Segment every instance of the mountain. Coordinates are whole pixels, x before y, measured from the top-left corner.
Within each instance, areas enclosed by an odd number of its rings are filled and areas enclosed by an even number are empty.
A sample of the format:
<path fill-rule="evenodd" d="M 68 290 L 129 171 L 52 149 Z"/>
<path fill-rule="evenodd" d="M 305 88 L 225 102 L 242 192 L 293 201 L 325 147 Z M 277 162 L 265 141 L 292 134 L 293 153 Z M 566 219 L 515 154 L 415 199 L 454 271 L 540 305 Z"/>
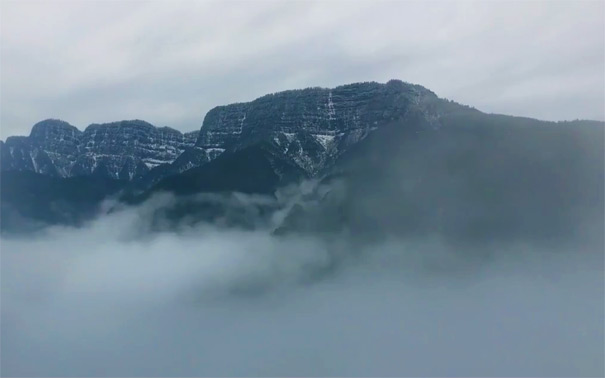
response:
<path fill-rule="evenodd" d="M 153 168 L 165 164 L 170 164 L 184 151 L 195 144 L 199 132 L 193 132 L 184 134 L 176 130 L 166 127 L 159 128 L 141 120 L 115 122 L 107 124 L 91 124 L 83 132 L 66 122 L 58 120 L 45 120 L 34 125 L 28 137 L 8 137 L 5 143 L 0 143 L 1 171 L 29 171 L 55 177 L 70 177 L 94 175 L 113 179 L 130 180 L 141 178 Z"/>
<path fill-rule="evenodd" d="M 420 86 L 409 84 L 396 80 L 392 80 L 385 84 L 369 82 L 340 86 L 333 89 L 315 88 L 288 91 L 267 95 L 250 102 L 217 107 L 209 111 L 204 120 L 195 148 L 206 156 L 205 161 L 212 160 L 225 151 L 235 151 L 260 142 L 269 142 L 288 160 L 306 172 L 307 176 L 313 176 L 329 165 L 348 148 L 363 139 L 383 122 L 402 118 L 413 109 L 422 109 L 429 112 L 429 108 L 423 106 L 438 98 L 434 93 Z M 199 164 L 184 160 L 178 163 L 189 167 Z"/>
<path fill-rule="evenodd" d="M 309 232 L 346 232 L 357 236 L 380 238 L 396 235 L 411 238 L 430 238 L 450 242 L 479 242 L 490 243 L 539 241 L 554 244 L 580 239 L 583 243 L 603 246 L 605 177 L 604 123 L 588 121 L 563 122 L 559 123 L 461 110 L 440 116 L 440 129 L 429 128 L 422 117 L 386 125 L 350 150 L 337 161 L 330 174 L 322 179 L 313 200 L 303 202 L 288 215 L 280 231 Z"/>
<path fill-rule="evenodd" d="M 286 91 L 261 97 L 251 102 L 217 107 L 209 111 L 204 120 L 200 131 L 183 134 L 167 127 L 157 128 L 143 121 L 124 121 L 107 124 L 92 124 L 82 132 L 68 123 L 57 120 L 45 120 L 33 126 L 30 137 L 10 137 L 1 146 L 3 171 L 29 171 L 59 177 L 85 176 L 95 174 L 110 178 L 133 181 L 135 185 L 145 190 L 162 179 L 208 163 L 226 151 L 233 152 L 261 142 L 271 144 L 276 153 L 305 172 L 306 176 L 313 177 L 332 164 L 344 151 L 364 138 L 383 123 L 401 118 L 414 109 L 421 109 L 429 119 L 438 119 L 427 104 L 438 99 L 434 93 L 420 86 L 392 80 L 385 84 L 369 82 L 340 86 L 333 89 L 315 88 Z"/>
<path fill-rule="evenodd" d="M 208 112 L 197 137 L 165 128 L 160 130 L 140 120 L 89 126 L 83 133 L 60 121 L 46 121 L 27 137 L 10 137 L 2 147 L 1 206 L 10 208 L 11 217 L 2 217 L 3 230 L 15 226 L 14 214 L 61 223 L 84 219 L 105 195 L 113 195 L 130 204 L 140 203 L 160 192 L 171 192 L 182 198 L 150 218 L 172 214 L 171 224 L 208 221 L 209 212 L 227 224 L 255 224 L 241 216 L 241 211 L 230 211 L 220 205 L 196 204 L 197 193 L 244 193 L 267 196 L 286 218 L 274 232 L 347 232 L 360 237 L 383 237 L 393 234 L 415 237 L 436 235 L 449 240 L 488 240 L 523 238 L 550 240 L 594 234 L 603 224 L 604 123 L 591 121 L 557 122 L 490 114 L 441 98 L 420 86 L 393 80 L 386 83 L 357 83 L 329 89 L 311 88 L 266 95 L 251 102 L 216 107 Z M 26 194 L 47 183 L 51 175 L 57 192 L 41 198 L 37 208 L 64 214 L 34 214 L 25 202 Z M 303 196 L 284 202 L 279 192 L 311 178 L 314 188 Z M 69 190 L 86 190 L 95 185 L 101 190 L 71 207 L 61 192 Z M 273 214 L 264 207 L 250 212 L 271 218 Z M 65 175 L 80 179 L 68 181 Z M 119 179 L 120 185 L 108 184 Z"/>
<path fill-rule="evenodd" d="M 520 240 L 556 243 L 577 238 L 587 243 L 602 243 L 602 230 L 605 226 L 603 210 L 605 187 L 605 123 L 591 121 L 549 122 L 526 118 L 488 114 L 435 97 L 421 106 L 409 108 L 398 118 L 383 118 L 362 140 L 348 146 L 317 174 L 314 189 L 289 208 L 284 222 L 275 232 L 348 233 L 359 238 L 383 238 L 393 235 L 416 237 L 437 237 L 451 242 Z M 280 145 L 263 138 L 247 146 L 227 151 L 209 163 L 164 179 L 134 201 L 140 203 L 156 193 L 169 191 L 181 197 L 205 192 L 218 193 L 238 192 L 271 195 L 282 188 L 313 176 L 280 149 Z M 197 211 L 189 201 L 186 210 L 179 204 L 174 205 L 187 222 L 207 221 L 207 211 Z"/>

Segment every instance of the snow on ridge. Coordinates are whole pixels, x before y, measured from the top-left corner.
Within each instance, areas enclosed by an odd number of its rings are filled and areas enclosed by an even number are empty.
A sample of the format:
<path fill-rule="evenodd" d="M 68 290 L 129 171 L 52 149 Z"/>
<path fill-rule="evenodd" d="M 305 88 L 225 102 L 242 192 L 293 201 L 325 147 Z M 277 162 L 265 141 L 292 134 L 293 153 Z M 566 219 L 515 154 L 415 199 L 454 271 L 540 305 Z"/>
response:
<path fill-rule="evenodd" d="M 335 136 L 334 135 L 316 134 L 312 134 L 313 136 L 323 147 L 326 150 L 331 146 L 335 138 Z"/>
<path fill-rule="evenodd" d="M 329 92 L 328 101 L 328 105 L 327 103 L 328 109 L 328 120 L 335 120 L 336 118 L 335 116 L 336 114 L 333 101 L 332 100 L 332 91 Z"/>
<path fill-rule="evenodd" d="M 144 158 L 146 159 L 142 159 L 143 163 L 150 169 L 154 168 L 157 166 L 163 164 L 170 163 L 174 160 L 164 160 L 149 158 Z"/>

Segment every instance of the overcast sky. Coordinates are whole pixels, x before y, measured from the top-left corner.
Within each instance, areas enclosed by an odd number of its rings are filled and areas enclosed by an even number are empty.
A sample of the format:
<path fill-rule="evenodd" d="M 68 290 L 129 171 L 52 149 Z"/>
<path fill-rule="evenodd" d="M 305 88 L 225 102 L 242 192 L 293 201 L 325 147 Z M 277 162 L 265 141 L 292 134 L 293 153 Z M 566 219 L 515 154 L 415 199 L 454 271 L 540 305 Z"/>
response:
<path fill-rule="evenodd" d="M 539 2 L 424 2 L 392 1 L 388 2 L 332 1 L 319 3 L 287 1 L 207 2 L 149 2 L 135 1 L 29 2 L 20 0 L 1 2 L 1 137 L 28 133 L 33 124 L 45 118 L 61 118 L 82 129 L 89 124 L 136 118 L 186 131 L 199 129 L 206 112 L 214 106 L 253 99 L 267 93 L 311 86 L 329 87 L 359 81 L 386 81 L 393 78 L 420 84 L 447 98 L 493 113 L 513 114 L 551 120 L 605 118 L 605 1 Z"/>

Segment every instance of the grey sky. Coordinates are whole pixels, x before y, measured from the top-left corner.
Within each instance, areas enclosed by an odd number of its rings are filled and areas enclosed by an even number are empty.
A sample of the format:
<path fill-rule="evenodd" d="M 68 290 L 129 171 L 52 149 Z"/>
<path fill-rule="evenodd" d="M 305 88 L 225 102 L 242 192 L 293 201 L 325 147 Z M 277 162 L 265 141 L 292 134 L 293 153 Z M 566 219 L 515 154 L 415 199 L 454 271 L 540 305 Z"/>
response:
<path fill-rule="evenodd" d="M 415 2 L 401 1 L 379 2 L 348 1 L 314 3 L 289 1 L 208 2 L 116 2 L 53 2 L 1 1 L 1 137 L 28 133 L 33 123 L 46 118 L 61 118 L 83 129 L 90 123 L 140 118 L 159 126 L 166 125 L 185 131 L 199 129 L 206 112 L 214 106 L 253 99 L 269 92 L 313 86 L 329 87 L 352 82 L 373 80 L 383 82 L 395 78 L 423 85 L 444 97 L 477 107 L 482 111 L 527 116 L 549 120 L 605 118 L 605 1 L 540 2 Z"/>

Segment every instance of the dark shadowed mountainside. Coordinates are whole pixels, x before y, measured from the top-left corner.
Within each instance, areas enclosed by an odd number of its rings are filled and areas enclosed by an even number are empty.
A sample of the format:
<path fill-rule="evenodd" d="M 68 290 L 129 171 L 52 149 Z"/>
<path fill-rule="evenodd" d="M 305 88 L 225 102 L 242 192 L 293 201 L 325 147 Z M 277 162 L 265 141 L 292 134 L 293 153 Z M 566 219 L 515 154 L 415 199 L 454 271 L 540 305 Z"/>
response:
<path fill-rule="evenodd" d="M 109 196 L 115 194 L 125 186 L 123 181 L 109 179 L 102 176 L 96 176 L 65 178 L 52 177 L 32 172 L 27 171 L 23 172 L 3 172 L 0 176 L 0 219 L 2 229 L 17 232 L 33 231 L 45 226 L 54 224 L 79 225 L 97 215 L 100 203 Z"/>

